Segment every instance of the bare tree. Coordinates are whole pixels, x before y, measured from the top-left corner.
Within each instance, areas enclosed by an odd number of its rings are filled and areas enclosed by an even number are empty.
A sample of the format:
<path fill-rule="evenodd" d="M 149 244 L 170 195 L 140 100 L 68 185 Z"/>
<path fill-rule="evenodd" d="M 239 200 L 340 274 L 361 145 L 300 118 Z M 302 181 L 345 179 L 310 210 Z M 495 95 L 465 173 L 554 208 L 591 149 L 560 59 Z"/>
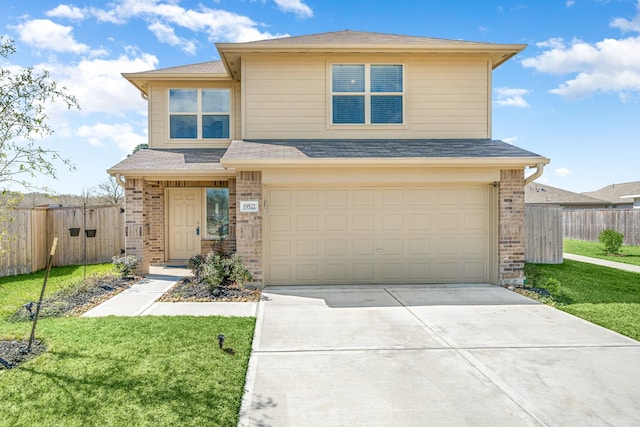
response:
<path fill-rule="evenodd" d="M 109 176 L 107 180 L 102 181 L 98 186 L 96 194 L 104 199 L 107 203 L 117 205 L 121 204 L 124 199 L 124 189 L 118 184 L 116 180 L 113 176 Z"/>

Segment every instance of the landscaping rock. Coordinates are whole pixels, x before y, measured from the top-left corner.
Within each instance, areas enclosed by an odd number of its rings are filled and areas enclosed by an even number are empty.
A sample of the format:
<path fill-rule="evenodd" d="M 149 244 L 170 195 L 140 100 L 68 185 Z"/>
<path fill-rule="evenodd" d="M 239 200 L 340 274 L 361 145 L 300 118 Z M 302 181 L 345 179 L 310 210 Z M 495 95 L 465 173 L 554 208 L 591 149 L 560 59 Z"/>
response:
<path fill-rule="evenodd" d="M 35 340 L 29 353 L 25 353 L 28 346 L 28 341 L 0 340 L 0 370 L 11 369 L 28 360 L 46 351 L 46 347 L 40 340 Z"/>

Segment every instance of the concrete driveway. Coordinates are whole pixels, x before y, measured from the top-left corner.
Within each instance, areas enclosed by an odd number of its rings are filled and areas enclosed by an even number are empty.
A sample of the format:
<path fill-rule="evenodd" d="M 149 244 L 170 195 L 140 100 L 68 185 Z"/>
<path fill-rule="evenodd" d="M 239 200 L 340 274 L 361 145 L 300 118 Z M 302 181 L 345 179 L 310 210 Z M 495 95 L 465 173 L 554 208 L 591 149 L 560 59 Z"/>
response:
<path fill-rule="evenodd" d="M 499 287 L 488 285 L 426 286 L 302 287 L 266 288 L 263 294 L 267 300 L 261 303 L 240 420 L 240 426 L 566 426 L 631 426 L 640 424 L 640 343 Z"/>

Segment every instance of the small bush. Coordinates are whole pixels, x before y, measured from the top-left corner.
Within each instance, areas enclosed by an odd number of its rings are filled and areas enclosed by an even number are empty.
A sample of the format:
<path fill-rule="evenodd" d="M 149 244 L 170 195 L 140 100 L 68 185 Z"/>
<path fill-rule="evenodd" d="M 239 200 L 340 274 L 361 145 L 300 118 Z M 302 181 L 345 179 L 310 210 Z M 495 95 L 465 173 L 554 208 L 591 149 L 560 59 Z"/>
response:
<path fill-rule="evenodd" d="M 219 255 L 218 253 L 211 252 L 205 256 L 197 255 L 189 259 L 189 267 L 193 270 L 194 281 L 204 282 L 208 284 L 211 292 L 221 286 L 227 286 L 234 284 L 241 286 L 245 283 L 253 280 L 252 276 L 249 271 L 243 264 L 240 256 L 236 254 L 224 256 Z"/>
<path fill-rule="evenodd" d="M 624 235 L 612 229 L 605 229 L 600 233 L 599 238 L 600 243 L 604 246 L 606 253 L 611 254 L 618 254 L 624 238 Z"/>
<path fill-rule="evenodd" d="M 138 264 L 138 260 L 135 256 L 131 255 L 127 255 L 122 257 L 114 256 L 112 258 L 112 263 L 114 267 L 119 273 L 123 278 L 131 276 L 135 269 Z"/>

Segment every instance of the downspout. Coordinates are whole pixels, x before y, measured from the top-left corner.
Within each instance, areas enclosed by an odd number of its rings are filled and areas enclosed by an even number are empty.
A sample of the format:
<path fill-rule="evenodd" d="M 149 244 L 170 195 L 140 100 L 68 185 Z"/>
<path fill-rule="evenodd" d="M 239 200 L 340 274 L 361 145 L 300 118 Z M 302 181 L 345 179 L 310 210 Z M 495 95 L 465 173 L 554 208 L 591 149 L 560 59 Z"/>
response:
<path fill-rule="evenodd" d="M 525 179 L 525 185 L 527 185 L 532 182 L 538 178 L 543 174 L 544 168 L 544 163 L 538 163 L 536 167 L 536 171 L 531 175 L 526 178 Z"/>
<path fill-rule="evenodd" d="M 124 189 L 126 189 L 126 185 L 125 182 L 120 174 L 116 174 L 114 175 L 117 183 Z"/>

